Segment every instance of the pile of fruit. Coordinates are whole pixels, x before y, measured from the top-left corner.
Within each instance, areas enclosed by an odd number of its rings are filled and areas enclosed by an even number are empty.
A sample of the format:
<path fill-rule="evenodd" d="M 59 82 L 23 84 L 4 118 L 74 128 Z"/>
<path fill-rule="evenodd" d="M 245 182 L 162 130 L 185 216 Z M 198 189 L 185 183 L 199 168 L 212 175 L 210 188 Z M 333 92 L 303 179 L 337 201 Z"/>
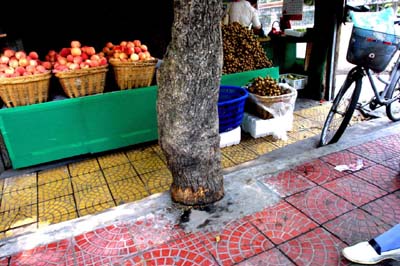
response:
<path fill-rule="evenodd" d="M 52 63 L 53 67 L 53 73 L 63 72 L 81 69 L 85 69 L 95 67 L 108 65 L 107 60 L 103 53 L 96 53 L 95 48 L 91 46 L 81 46 L 81 42 L 75 40 L 71 42 L 70 47 L 66 48 L 62 48 L 58 54 L 53 50 L 49 51 L 45 59 Z"/>
<path fill-rule="evenodd" d="M 0 78 L 7 78 L 23 76 L 27 76 L 37 74 L 48 73 L 51 68 L 51 64 L 48 62 L 42 62 L 36 52 L 32 51 L 28 53 L 24 51 L 17 51 L 10 49 L 5 49 L 3 53 L 0 57 Z"/>
<path fill-rule="evenodd" d="M 227 74 L 232 73 L 247 71 L 265 68 L 274 66 L 273 65 L 272 61 L 268 59 L 260 43 L 252 31 L 236 22 L 222 26 L 223 46 L 224 61 L 223 64 L 223 73 Z"/>
<path fill-rule="evenodd" d="M 288 93 L 286 90 L 281 89 L 281 88 L 276 80 L 268 76 L 264 78 L 262 77 L 258 77 L 254 79 L 252 83 L 248 86 L 247 90 L 251 93 L 261 96 L 279 96 Z"/>
<path fill-rule="evenodd" d="M 155 59 L 151 55 L 148 49 L 147 45 L 143 44 L 140 40 L 135 40 L 133 41 L 121 41 L 119 45 L 115 45 L 111 42 L 106 43 L 106 45 L 102 50 L 109 60 L 117 60 L 122 62 L 139 61 L 151 60 Z"/>

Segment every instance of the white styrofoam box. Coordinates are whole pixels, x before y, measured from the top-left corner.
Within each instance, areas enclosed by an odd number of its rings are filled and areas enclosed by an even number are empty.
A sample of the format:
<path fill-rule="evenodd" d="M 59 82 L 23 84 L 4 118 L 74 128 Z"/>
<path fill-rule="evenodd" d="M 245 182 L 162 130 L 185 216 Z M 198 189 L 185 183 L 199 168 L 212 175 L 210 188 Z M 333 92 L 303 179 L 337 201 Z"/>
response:
<path fill-rule="evenodd" d="M 307 84 L 308 80 L 308 76 L 292 73 L 288 73 L 284 74 L 281 74 L 280 77 L 280 81 L 283 82 L 287 83 L 291 86 L 297 90 L 299 90 L 304 89 Z M 290 76 L 294 78 L 289 78 Z"/>
<path fill-rule="evenodd" d="M 258 117 L 245 112 L 241 126 L 244 131 L 249 133 L 253 138 L 257 138 L 266 136 L 271 135 L 275 136 L 279 138 L 286 137 L 286 132 L 291 130 L 293 126 L 293 113 L 291 112 L 285 114 L 284 116 L 275 118 L 267 119 L 262 119 Z"/>
<path fill-rule="evenodd" d="M 220 133 L 220 148 L 221 148 L 234 145 L 239 144 L 241 139 L 241 128 L 240 126 L 232 130 L 226 132 Z"/>

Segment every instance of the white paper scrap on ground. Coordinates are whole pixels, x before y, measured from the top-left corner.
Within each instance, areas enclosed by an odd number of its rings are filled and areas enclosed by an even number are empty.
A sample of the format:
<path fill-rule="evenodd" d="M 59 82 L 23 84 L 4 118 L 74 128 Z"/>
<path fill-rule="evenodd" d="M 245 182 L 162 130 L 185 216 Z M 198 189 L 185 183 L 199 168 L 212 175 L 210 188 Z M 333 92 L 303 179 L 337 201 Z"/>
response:
<path fill-rule="evenodd" d="M 357 171 L 363 168 L 364 164 L 362 159 L 357 159 L 357 162 L 352 164 L 346 165 L 337 165 L 335 168 L 335 170 L 342 172 L 345 171 L 353 171 L 351 172 Z"/>

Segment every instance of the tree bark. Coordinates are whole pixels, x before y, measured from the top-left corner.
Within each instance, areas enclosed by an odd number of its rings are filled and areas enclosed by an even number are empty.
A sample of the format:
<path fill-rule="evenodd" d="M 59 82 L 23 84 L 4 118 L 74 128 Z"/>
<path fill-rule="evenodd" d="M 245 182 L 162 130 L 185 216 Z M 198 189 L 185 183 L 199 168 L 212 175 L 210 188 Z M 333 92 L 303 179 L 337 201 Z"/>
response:
<path fill-rule="evenodd" d="M 218 111 L 217 107 L 223 59 L 221 25 L 223 11 L 221 0 L 174 0 L 174 20 L 172 28 L 172 37 L 165 56 L 157 74 L 158 91 L 157 102 L 159 141 L 161 147 L 167 159 L 168 166 L 173 176 L 173 182 L 171 186 L 171 196 L 173 201 L 187 205 L 206 205 L 219 200 L 224 196 L 223 179 L 220 163 Z"/>

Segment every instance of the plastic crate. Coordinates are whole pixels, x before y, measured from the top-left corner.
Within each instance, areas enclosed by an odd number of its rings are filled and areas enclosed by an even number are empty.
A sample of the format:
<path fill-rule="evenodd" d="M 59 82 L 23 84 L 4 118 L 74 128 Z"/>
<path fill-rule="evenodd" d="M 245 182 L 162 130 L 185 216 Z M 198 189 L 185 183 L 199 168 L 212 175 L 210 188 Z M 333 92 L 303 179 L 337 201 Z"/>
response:
<path fill-rule="evenodd" d="M 235 86 L 220 86 L 218 105 L 219 127 L 219 133 L 227 132 L 238 127 L 241 123 L 243 118 L 244 110 L 245 103 L 248 96 L 247 90 L 241 87 Z"/>
<path fill-rule="evenodd" d="M 308 76 L 292 73 L 287 73 L 285 74 L 281 74 L 280 77 L 280 82 L 286 83 L 297 90 L 299 90 L 304 89 L 307 84 L 308 80 Z"/>
<path fill-rule="evenodd" d="M 368 68 L 376 72 L 380 72 L 384 70 L 392 59 L 398 48 L 399 41 L 399 37 L 395 35 L 356 27 L 353 26 L 352 33 L 350 40 L 346 58 L 351 63 Z"/>

